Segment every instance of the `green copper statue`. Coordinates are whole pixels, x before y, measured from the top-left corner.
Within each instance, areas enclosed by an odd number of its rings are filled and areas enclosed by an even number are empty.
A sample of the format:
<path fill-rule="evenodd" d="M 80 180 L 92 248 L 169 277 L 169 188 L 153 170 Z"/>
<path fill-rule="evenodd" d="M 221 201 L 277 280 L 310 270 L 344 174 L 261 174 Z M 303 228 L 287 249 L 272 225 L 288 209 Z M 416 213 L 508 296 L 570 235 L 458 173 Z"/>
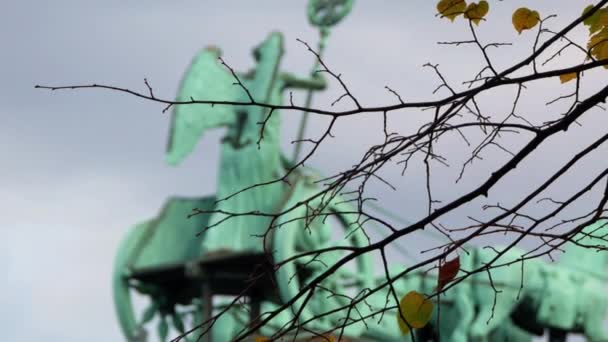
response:
<path fill-rule="evenodd" d="M 241 191 L 256 184 L 266 183 L 281 177 L 292 163 L 280 149 L 280 114 L 259 106 L 189 104 L 174 106 L 166 161 L 175 166 L 193 152 L 206 130 L 223 127 L 226 133 L 222 141 L 216 195 L 199 198 L 170 198 L 157 216 L 134 227 L 123 240 L 116 257 L 113 282 L 114 300 L 120 324 L 127 341 L 142 341 L 146 339 L 144 326 L 153 319 L 158 319 L 158 335 L 165 342 L 171 328 L 182 333 L 203 320 L 204 303 L 186 294 L 192 290 L 184 284 L 149 282 L 131 277 L 140 270 L 183 264 L 186 270 L 195 262 L 223 253 L 272 251 L 273 261 L 280 262 L 300 253 L 339 244 L 361 246 L 368 243 L 355 215 L 345 213 L 354 211 L 338 197 L 326 202 L 319 198 L 308 205 L 322 208 L 321 214 L 334 215 L 339 224 L 332 224 L 321 217 L 309 221 L 300 219 L 307 216 L 306 207 L 300 206 L 277 220 L 266 241 L 260 238 L 271 226 L 271 217 L 256 215 L 235 215 L 231 217 L 225 213 L 278 212 L 295 205 L 321 190 L 306 170 L 293 172 L 287 182 L 278 182 Z M 473 282 L 464 282 L 446 293 L 438 327 L 436 322 L 427 329 L 416 331 L 417 342 L 441 336 L 441 341 L 531 341 L 532 334 L 546 327 L 561 331 L 582 331 L 593 341 L 607 340 L 601 325 L 608 304 L 602 288 L 608 258 L 606 254 L 570 245 L 560 267 L 530 260 L 526 263 L 525 287 L 519 301 L 514 300 L 519 288 L 520 268 L 514 266 L 493 271 L 492 276 L 505 284 L 496 306 L 493 319 L 486 325 L 494 298 L 492 288 L 483 284 L 484 274 L 476 275 Z M 213 47 L 203 49 L 193 60 L 182 79 L 176 101 L 204 100 L 282 104 L 285 90 L 309 90 L 305 107 L 309 107 L 312 92 L 325 89 L 326 83 L 322 76 L 298 77 L 282 71 L 280 64 L 283 54 L 283 35 L 274 31 L 254 50 L 255 66 L 250 72 L 234 74 L 219 61 L 221 51 Z M 294 260 L 275 273 L 278 290 L 278 301 L 264 300 L 261 305 L 262 316 L 295 296 L 302 287 L 340 257 L 340 253 L 325 253 L 314 262 L 310 259 Z M 317 291 L 308 302 L 298 301 L 288 310 L 272 320 L 260 333 L 269 336 L 288 324 L 297 311 L 300 323 L 348 304 L 347 298 Z M 371 257 L 366 255 L 357 259 L 353 270 L 341 269 L 322 284 L 328 291 L 355 294 L 384 280 L 382 272 L 374 272 Z M 400 336 L 394 309 L 383 316 L 378 313 L 364 323 L 348 325 L 346 335 L 368 341 L 407 341 L 411 336 Z M 310 0 L 308 19 L 322 31 L 319 52 L 323 50 L 330 26 L 335 25 L 351 10 L 351 0 Z M 233 307 L 216 321 L 212 330 L 213 341 L 227 342 L 244 330 L 248 323 L 247 314 Z M 394 286 L 400 296 L 414 289 L 430 295 L 436 286 L 436 279 L 413 274 L 397 280 Z M 340 325 L 348 310 L 338 310 L 304 326 L 308 329 L 322 331 Z M 388 287 L 372 296 L 355 310 L 364 315 L 382 309 L 386 302 Z M 462 269 L 472 269 L 492 257 L 492 253 L 479 249 L 461 257 Z M 151 304 L 140 316 L 136 314 L 131 299 L 132 290 L 150 298 Z M 500 260 L 517 259 L 524 251 L 512 250 Z M 194 208 L 214 214 L 200 214 L 187 218 Z M 600 236 L 603 228 L 598 224 L 586 228 L 586 233 L 597 228 Z M 343 229 L 341 238 L 335 238 L 337 228 Z M 196 341 L 200 334 L 192 333 L 189 340 Z M 580 268 L 578 260 L 583 260 L 588 269 Z"/>
<path fill-rule="evenodd" d="M 254 211 L 276 212 L 316 193 L 319 189 L 310 178 L 295 171 L 288 185 L 280 182 L 234 194 L 253 185 L 273 180 L 285 173 L 287 160 L 282 154 L 279 145 L 279 112 L 269 116 L 268 110 L 257 106 L 185 105 L 176 107 L 173 116 L 167 159 L 170 164 L 177 164 L 191 152 L 207 129 L 225 127 L 228 132 L 223 140 L 217 194 L 213 197 L 198 199 L 171 199 L 158 217 L 137 226 L 125 239 L 116 260 L 114 281 L 115 301 L 121 326 L 128 339 L 136 340 L 141 338 L 143 325 L 156 315 L 160 316 L 159 335 L 165 340 L 169 327 L 167 319 L 171 318 L 174 327 L 179 331 L 184 330 L 183 317 L 175 309 L 178 304 L 198 306 L 184 301 L 180 295 L 158 286 L 129 280 L 134 270 L 189 262 L 216 252 L 263 251 L 262 239 L 256 237 L 268 229 L 271 220 L 263 216 L 238 216 L 228 219 L 223 212 L 242 213 Z M 273 33 L 253 51 L 257 64 L 254 70 L 244 74 L 234 75 L 217 61 L 220 53 L 216 48 L 204 49 L 193 61 L 182 81 L 177 100 L 206 99 L 247 102 L 252 98 L 259 103 L 281 104 L 284 90 L 291 89 L 320 90 L 325 88 L 325 81 L 320 77 L 299 78 L 280 71 L 280 61 L 283 54 L 283 36 L 279 33 Z M 354 212 L 341 198 L 337 197 L 324 203 L 319 200 L 308 205 L 324 208 L 321 214 L 335 214 L 345 230 L 343 240 L 331 241 L 331 229 L 322 216 L 310 222 L 292 219 L 302 216 L 305 207 L 298 208 L 280 219 L 270 241 L 274 260 L 284 260 L 302 251 L 320 248 L 338 243 L 363 245 L 367 243 L 364 233 L 354 225 L 356 218 L 342 212 Z M 318 271 L 310 260 L 299 260 L 279 269 L 276 274 L 281 300 L 290 300 Z M 310 1 L 311 21 L 323 26 L 322 39 L 327 35 L 327 26 L 335 23 L 350 10 L 350 1 Z M 370 286 L 373 279 L 370 258 L 366 256 L 357 261 L 357 270 L 352 274 L 341 272 L 324 284 L 327 289 L 340 289 L 336 282 L 350 279 L 360 290 Z M 298 316 L 303 322 L 316 314 L 327 312 L 344 304 L 344 300 L 338 297 L 327 299 L 327 292 L 314 295 Z M 239 313 L 225 315 L 214 326 L 214 341 L 227 341 L 243 328 L 237 324 Z M 153 303 L 140 320 L 136 319 L 130 298 L 131 287 L 150 297 Z M 310 325 L 312 329 L 325 329 L 338 325 L 346 310 L 342 310 L 328 315 Z M 197 215 L 195 220 L 186 221 L 187 207 L 219 211 L 211 215 Z M 327 254 L 319 258 L 324 265 L 331 265 L 340 256 Z M 283 326 L 290 318 L 288 313 L 277 318 L 274 326 Z M 356 335 L 362 331 L 363 323 L 349 326 L 349 333 Z M 200 239 L 195 239 L 195 233 L 206 226 L 211 226 Z M 305 276 L 292 277 L 303 267 L 310 267 Z M 277 304 L 263 303 L 264 312 Z M 264 122 L 263 139 L 259 139 L 262 120 Z M 300 300 L 294 305 L 298 311 L 303 304 Z M 242 87 L 234 86 L 235 77 Z"/>
<path fill-rule="evenodd" d="M 482 341 L 489 342 L 500 341 L 531 342 L 534 335 L 541 337 L 547 328 L 550 342 L 565 341 L 568 333 L 581 333 L 590 341 L 608 341 L 608 334 L 602 322 L 608 315 L 608 298 L 605 294 L 608 268 L 608 243 L 605 239 L 608 233 L 608 221 L 601 220 L 585 228 L 572 239 L 581 245 L 568 242 L 563 255 L 558 263 L 547 263 L 539 259 L 526 260 L 522 279 L 521 258 L 527 252 L 517 248 L 511 249 L 497 260 L 498 264 L 516 261 L 512 266 L 492 269 L 490 279 L 487 272 L 478 273 L 447 291 L 442 297 L 441 314 L 437 317 L 438 310 L 434 311 L 435 317 L 428 327 L 418 332 L 420 341 L 435 340 L 438 335 L 442 341 Z M 469 253 L 460 255 L 460 272 L 457 277 L 464 276 L 466 272 L 479 268 L 494 258 L 496 253 L 490 249 L 468 248 Z M 415 274 L 406 276 L 394 285 L 399 289 L 415 289 L 420 292 L 429 294 L 433 293 L 437 285 L 437 279 L 431 276 L 424 277 Z M 494 304 L 495 290 L 499 291 Z"/>
<path fill-rule="evenodd" d="M 222 144 L 218 185 L 216 198 L 223 199 L 253 185 L 275 180 L 286 172 L 285 161 L 280 151 L 279 130 L 279 113 L 274 113 L 267 119 L 268 109 L 255 106 L 240 107 L 230 106 L 189 105 L 176 107 L 167 158 L 169 162 L 175 164 L 183 159 L 195 146 L 206 129 L 224 126 L 228 129 Z M 283 54 L 283 37 L 279 32 L 271 33 L 265 42 L 255 49 L 256 69 L 239 77 L 256 102 L 278 104 L 282 102 L 283 91 L 287 89 L 323 89 L 326 85 L 322 78 L 301 79 L 279 71 L 280 60 Z M 177 100 L 186 101 L 191 98 L 200 99 L 214 99 L 247 102 L 248 96 L 243 89 L 233 85 L 234 77 L 218 63 L 219 50 L 211 49 L 203 52 L 194 60 L 183 81 Z M 224 222 L 226 215 L 215 214 L 210 217 L 210 228 L 205 234 L 203 250 L 228 249 L 233 251 L 250 250 L 262 250 L 261 240 L 254 236 L 260 236 L 269 226 L 270 218 L 258 216 L 236 216 Z M 258 212 L 273 213 L 281 206 L 282 196 L 288 189 L 286 184 L 279 183 L 253 188 L 218 203 L 217 210 L 234 213 Z M 264 136 L 260 141 L 261 122 L 265 121 Z"/>
<path fill-rule="evenodd" d="M 520 327 L 531 333 L 542 335 L 544 329 L 550 329 L 550 341 L 564 341 L 568 332 L 583 333 L 589 341 L 608 341 L 608 333 L 602 324 L 608 313 L 608 298 L 606 294 L 606 287 L 608 264 L 608 243 L 605 239 L 608 233 L 608 221 L 601 220 L 587 227 L 573 238 L 579 245 L 569 242 L 559 262 L 549 264 L 539 259 L 525 260 L 523 286 L 520 292 L 522 282 L 521 263 L 516 263 L 511 266 L 498 268 L 491 271 L 492 279 L 500 293 L 494 306 L 494 291 L 486 272 L 474 275 L 472 282 L 462 284 L 447 293 L 447 299 L 456 303 L 442 312 L 442 316 L 447 320 L 458 317 L 452 324 L 453 328 L 445 331 L 442 336 L 449 337 L 449 341 L 494 341 L 491 337 L 492 331 L 511 319 Z M 494 258 L 496 252 L 486 249 L 475 249 L 470 255 L 461 257 L 461 269 L 468 270 L 478 268 Z M 513 248 L 499 258 L 498 263 L 510 262 L 520 260 L 525 251 Z M 528 337 L 521 341 L 530 341 Z"/>

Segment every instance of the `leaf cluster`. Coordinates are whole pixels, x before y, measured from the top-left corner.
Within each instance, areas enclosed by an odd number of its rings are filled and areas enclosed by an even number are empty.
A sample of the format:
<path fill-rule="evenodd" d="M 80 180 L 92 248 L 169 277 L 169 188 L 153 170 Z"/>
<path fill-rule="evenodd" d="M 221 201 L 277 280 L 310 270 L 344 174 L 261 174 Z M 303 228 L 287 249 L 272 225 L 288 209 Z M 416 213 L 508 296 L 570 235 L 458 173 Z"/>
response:
<path fill-rule="evenodd" d="M 584 20 L 584 24 L 588 27 L 590 36 L 587 44 L 588 54 L 588 58 L 592 57 L 599 61 L 608 59 L 608 8 L 605 7 L 598 10 Z M 468 3 L 464 0 L 440 0 L 436 6 L 438 13 L 442 18 L 446 18 L 453 22 L 457 17 L 462 16 L 477 25 L 482 21 L 489 12 L 490 6 L 488 2 L 484 0 Z M 539 12 L 525 7 L 520 7 L 513 12 L 512 17 L 512 24 L 515 30 L 520 34 L 525 30 L 529 30 L 537 26 L 541 20 Z M 560 76 L 560 81 L 563 83 L 576 79 L 579 75 L 576 73 L 567 73 Z M 595 5 L 589 5 L 582 11 L 585 16 Z M 608 69 L 608 64 L 603 67 Z"/>

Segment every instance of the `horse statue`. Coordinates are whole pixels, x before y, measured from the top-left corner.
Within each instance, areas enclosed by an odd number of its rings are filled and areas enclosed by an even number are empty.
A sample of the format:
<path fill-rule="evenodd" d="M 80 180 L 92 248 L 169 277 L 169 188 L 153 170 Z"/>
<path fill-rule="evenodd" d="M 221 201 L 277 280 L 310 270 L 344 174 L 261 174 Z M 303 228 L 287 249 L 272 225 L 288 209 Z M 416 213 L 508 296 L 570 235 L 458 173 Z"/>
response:
<path fill-rule="evenodd" d="M 491 277 L 485 272 L 478 273 L 447 291 L 444 297 L 452 305 L 443 305 L 439 325 L 432 328 L 440 331 L 441 338 L 447 341 L 498 341 L 496 334 L 505 325 L 513 327 L 511 337 L 504 341 L 531 341 L 531 334 L 542 335 L 545 329 L 549 330 L 551 342 L 565 341 L 567 333 L 583 333 L 589 341 L 608 341 L 608 333 L 602 324 L 608 313 L 608 298 L 606 294 L 608 259 L 607 247 L 608 221 L 600 220 L 586 227 L 572 238 L 577 243 L 567 242 L 564 253 L 557 263 L 547 263 L 539 259 L 525 260 L 523 275 L 521 262 L 490 270 Z M 490 249 L 477 248 L 469 250 L 470 254 L 461 256 L 461 270 L 469 271 L 484 266 L 496 256 L 496 252 Z M 497 264 L 508 263 L 520 260 L 527 252 L 513 247 L 497 260 Z"/>
<path fill-rule="evenodd" d="M 446 295 L 439 300 L 432 298 L 435 307 L 432 320 L 423 328 L 413 330 L 411 336 L 402 336 L 397 323 L 398 312 L 393 302 L 386 276 L 375 278 L 374 285 L 382 288 L 365 300 L 372 309 L 373 314 L 369 320 L 377 324 L 370 324 L 364 335 L 371 341 L 383 341 L 392 342 L 413 340 L 418 342 L 435 341 L 469 341 L 466 328 L 461 336 L 460 328 L 462 315 L 473 314 L 468 306 L 463 305 L 463 301 L 453 299 L 458 296 L 470 296 L 470 283 L 466 281 L 446 291 Z M 414 291 L 425 294 L 430 295 L 436 291 L 438 280 L 437 276 L 423 271 L 408 273 L 399 277 L 395 276 L 402 271 L 404 267 L 392 266 L 389 272 L 391 276 L 392 286 L 399 298 L 409 292 Z M 508 318 L 499 325 L 494 326 L 488 333 L 489 341 L 498 342 L 532 342 L 533 338 L 529 332 L 516 325 L 513 321 Z M 387 307 L 394 307 L 387 311 Z"/>

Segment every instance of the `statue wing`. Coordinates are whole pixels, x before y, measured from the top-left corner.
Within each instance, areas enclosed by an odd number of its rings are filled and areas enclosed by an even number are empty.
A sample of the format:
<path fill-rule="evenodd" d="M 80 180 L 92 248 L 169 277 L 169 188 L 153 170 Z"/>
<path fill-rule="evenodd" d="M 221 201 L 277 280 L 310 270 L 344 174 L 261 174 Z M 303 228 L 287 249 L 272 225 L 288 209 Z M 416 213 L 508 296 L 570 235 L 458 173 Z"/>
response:
<path fill-rule="evenodd" d="M 206 129 L 230 125 L 236 121 L 235 106 L 229 105 L 187 104 L 183 105 L 176 105 L 173 109 L 169 140 L 167 148 L 166 161 L 172 165 L 177 165 L 193 151 Z M 208 48 L 201 51 L 193 60 L 189 68 L 186 72 L 181 82 L 176 101 L 206 100 L 229 101 L 239 101 L 244 94 L 242 89 L 234 84 L 234 78 L 230 73 L 218 60 L 221 51 L 215 48 Z"/>

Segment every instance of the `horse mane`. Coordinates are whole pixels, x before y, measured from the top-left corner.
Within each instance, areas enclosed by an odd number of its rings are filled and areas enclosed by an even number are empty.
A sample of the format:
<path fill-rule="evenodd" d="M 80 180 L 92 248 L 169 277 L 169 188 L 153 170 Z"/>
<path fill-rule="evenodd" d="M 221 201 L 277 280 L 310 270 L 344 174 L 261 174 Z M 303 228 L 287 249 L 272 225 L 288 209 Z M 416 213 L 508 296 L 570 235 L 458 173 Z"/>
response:
<path fill-rule="evenodd" d="M 572 242 L 567 242 L 564 249 L 565 253 L 559 258 L 559 264 L 575 270 L 580 270 L 589 273 L 602 275 L 605 271 L 605 269 L 608 264 L 608 220 L 599 220 L 585 227 L 573 237 Z"/>

